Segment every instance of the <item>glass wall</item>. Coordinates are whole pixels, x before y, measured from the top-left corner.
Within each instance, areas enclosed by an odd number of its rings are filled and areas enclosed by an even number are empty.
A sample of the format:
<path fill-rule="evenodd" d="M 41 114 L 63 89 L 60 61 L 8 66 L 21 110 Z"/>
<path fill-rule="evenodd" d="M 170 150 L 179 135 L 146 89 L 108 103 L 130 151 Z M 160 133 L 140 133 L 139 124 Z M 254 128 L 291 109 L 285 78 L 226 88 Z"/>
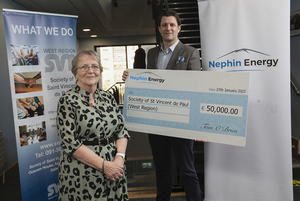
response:
<path fill-rule="evenodd" d="M 102 81 L 102 90 L 106 90 L 112 86 L 117 82 L 122 82 L 122 75 L 124 70 L 128 69 L 132 69 L 133 67 L 135 52 L 138 48 L 138 45 L 128 45 L 126 46 L 117 46 L 101 47 L 97 47 L 96 49 L 100 56 L 101 62 L 102 68 L 103 66 Z M 145 51 L 147 55 L 148 50 L 156 46 L 154 45 L 143 45 L 141 46 Z"/>

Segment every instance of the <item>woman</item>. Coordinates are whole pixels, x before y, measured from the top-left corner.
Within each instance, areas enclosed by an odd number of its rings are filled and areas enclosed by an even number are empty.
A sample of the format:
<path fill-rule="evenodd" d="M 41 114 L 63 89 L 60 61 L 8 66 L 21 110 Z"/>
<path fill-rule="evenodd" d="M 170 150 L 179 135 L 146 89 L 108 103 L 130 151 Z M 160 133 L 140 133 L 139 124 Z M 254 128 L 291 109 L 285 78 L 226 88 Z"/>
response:
<path fill-rule="evenodd" d="M 97 89 L 97 84 L 99 80 L 102 69 L 100 65 L 100 58 L 93 50 L 81 50 L 75 57 L 72 62 L 72 71 L 77 81 L 77 85 L 63 95 L 58 102 L 57 117 L 57 125 L 58 133 L 62 149 L 59 161 L 59 179 L 58 183 L 59 189 L 59 200 L 65 201 L 68 200 L 99 200 L 103 201 L 128 200 L 127 189 L 126 169 L 124 165 L 125 153 L 129 136 L 124 124 L 124 120 L 115 101 L 110 93 Z"/>

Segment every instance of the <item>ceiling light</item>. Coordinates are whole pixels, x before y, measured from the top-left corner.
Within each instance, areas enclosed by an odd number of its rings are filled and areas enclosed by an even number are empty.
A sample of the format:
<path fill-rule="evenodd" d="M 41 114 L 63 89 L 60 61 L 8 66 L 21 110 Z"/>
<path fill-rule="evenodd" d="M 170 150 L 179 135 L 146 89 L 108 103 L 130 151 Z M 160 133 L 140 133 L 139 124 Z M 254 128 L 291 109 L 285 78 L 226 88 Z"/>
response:
<path fill-rule="evenodd" d="M 91 37 L 97 37 L 97 35 L 91 35 Z"/>
<path fill-rule="evenodd" d="M 87 28 L 88 29 L 83 29 L 84 32 L 89 32 L 91 30 Z"/>

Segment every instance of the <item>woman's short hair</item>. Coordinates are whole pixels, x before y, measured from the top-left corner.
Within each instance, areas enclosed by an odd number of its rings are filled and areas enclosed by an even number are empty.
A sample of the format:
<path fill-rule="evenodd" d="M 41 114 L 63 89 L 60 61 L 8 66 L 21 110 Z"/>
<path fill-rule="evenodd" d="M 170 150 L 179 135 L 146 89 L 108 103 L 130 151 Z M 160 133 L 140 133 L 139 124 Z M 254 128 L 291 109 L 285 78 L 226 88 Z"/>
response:
<path fill-rule="evenodd" d="M 100 69 L 100 73 L 101 71 L 102 73 L 103 69 L 100 63 L 100 58 L 99 56 L 95 51 L 87 49 L 83 49 L 79 51 L 73 59 L 72 62 L 72 66 L 71 70 L 75 77 L 78 67 L 78 63 L 82 56 L 84 55 L 88 55 L 93 57 L 99 65 Z"/>
<path fill-rule="evenodd" d="M 179 27 L 181 25 L 181 21 L 179 16 L 178 13 L 172 10 L 167 10 L 163 12 L 162 12 L 159 17 L 158 20 L 158 26 L 161 26 L 161 20 L 163 16 L 168 17 L 172 16 L 175 17 Z"/>

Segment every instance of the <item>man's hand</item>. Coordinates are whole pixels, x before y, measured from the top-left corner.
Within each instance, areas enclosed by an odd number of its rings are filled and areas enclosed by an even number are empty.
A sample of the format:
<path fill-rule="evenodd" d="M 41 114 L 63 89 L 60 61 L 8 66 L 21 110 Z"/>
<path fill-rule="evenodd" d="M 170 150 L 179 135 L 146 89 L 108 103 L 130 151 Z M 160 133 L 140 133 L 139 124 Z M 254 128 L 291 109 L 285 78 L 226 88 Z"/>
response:
<path fill-rule="evenodd" d="M 123 73 L 122 78 L 123 81 L 127 81 L 126 80 L 129 75 L 129 73 L 126 69 Z"/>

